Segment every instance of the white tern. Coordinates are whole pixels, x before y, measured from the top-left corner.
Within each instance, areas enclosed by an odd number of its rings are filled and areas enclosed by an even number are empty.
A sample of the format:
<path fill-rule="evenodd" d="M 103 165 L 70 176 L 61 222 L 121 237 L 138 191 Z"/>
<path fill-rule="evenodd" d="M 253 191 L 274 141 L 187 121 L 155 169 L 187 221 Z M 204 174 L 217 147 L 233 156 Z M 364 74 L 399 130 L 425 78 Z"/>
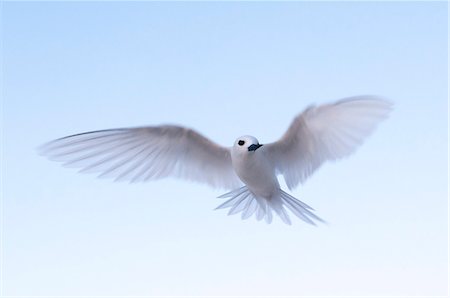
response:
<path fill-rule="evenodd" d="M 285 134 L 276 142 L 261 145 L 256 138 L 248 135 L 237 138 L 232 148 L 222 147 L 191 129 L 173 125 L 165 125 L 101 130 L 77 134 L 61 138 L 50 142 L 41 147 L 41 153 L 53 160 L 64 162 L 65 166 L 82 168 L 80 172 L 95 172 L 100 173 L 99 177 L 112 177 L 116 180 L 126 180 L 132 182 L 152 180 L 171 176 L 204 183 L 214 187 L 234 189 L 218 198 L 230 198 L 217 208 L 230 208 L 229 214 L 241 213 L 242 219 L 246 219 L 254 215 L 259 220 L 264 218 L 267 223 L 272 222 L 272 210 L 287 224 L 291 224 L 287 210 L 309 224 L 324 220 L 314 214 L 311 207 L 282 190 L 276 175 L 283 176 L 290 191 L 304 181 L 327 160 L 333 161 L 350 155 L 375 128 L 377 124 L 388 116 L 392 106 L 390 102 L 376 96 L 357 96 L 342 99 L 334 103 L 308 107 L 293 120 Z"/>

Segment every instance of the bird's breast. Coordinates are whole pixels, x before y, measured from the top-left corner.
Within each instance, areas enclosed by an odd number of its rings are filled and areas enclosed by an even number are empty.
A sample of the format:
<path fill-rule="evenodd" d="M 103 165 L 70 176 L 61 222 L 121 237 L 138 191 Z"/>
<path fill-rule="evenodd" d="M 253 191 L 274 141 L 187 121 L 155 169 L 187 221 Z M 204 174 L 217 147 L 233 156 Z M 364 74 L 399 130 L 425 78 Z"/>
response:
<path fill-rule="evenodd" d="M 253 152 L 255 153 L 250 153 L 243 156 L 232 156 L 233 167 L 236 173 L 239 177 L 254 194 L 261 197 L 268 198 L 272 197 L 279 187 L 279 184 L 272 166 L 261 152 Z"/>

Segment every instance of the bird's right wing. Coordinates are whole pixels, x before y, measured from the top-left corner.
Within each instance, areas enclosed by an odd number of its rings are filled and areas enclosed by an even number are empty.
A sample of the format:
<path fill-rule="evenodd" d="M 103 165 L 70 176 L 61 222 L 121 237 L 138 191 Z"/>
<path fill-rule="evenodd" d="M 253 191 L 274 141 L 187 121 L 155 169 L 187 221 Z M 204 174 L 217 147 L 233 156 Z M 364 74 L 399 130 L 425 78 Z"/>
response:
<path fill-rule="evenodd" d="M 336 160 L 347 156 L 351 154 L 375 128 L 377 124 L 388 116 L 392 106 L 389 102 L 373 96 L 359 96 L 343 99 L 334 103 L 317 106 L 312 106 L 308 108 L 294 119 L 289 128 L 282 138 L 276 142 L 265 145 L 265 150 L 273 163 L 277 173 L 284 176 L 287 186 L 291 189 L 302 183 L 324 162 L 328 160 Z"/>
<path fill-rule="evenodd" d="M 101 177 L 112 177 L 117 180 L 144 181 L 162 178 L 171 176 L 204 183 L 214 187 L 227 188 L 233 188 L 242 185 L 232 167 L 230 149 L 218 145 L 191 129 L 170 125 L 161 126 L 113 129 L 89 132 L 74 135 L 58 139 L 48 143 L 41 148 L 41 153 L 56 161 L 63 161 L 66 166 L 82 168 L 82 172 L 99 172 Z"/>

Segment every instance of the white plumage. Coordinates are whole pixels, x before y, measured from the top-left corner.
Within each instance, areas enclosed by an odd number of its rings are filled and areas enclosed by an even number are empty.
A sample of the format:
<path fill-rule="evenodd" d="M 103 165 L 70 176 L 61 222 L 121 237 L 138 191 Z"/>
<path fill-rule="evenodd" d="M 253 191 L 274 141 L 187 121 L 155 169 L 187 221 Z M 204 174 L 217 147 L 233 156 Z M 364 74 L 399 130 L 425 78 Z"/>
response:
<path fill-rule="evenodd" d="M 172 176 L 205 183 L 213 187 L 235 189 L 221 197 L 230 199 L 217 208 L 230 208 L 229 214 L 241 213 L 244 220 L 255 214 L 258 220 L 264 219 L 270 224 L 273 210 L 287 224 L 291 223 L 286 208 L 299 218 L 311 224 L 322 220 L 313 213 L 313 209 L 280 189 L 277 175 L 283 175 L 289 189 L 293 189 L 305 180 L 327 160 L 336 160 L 350 155 L 375 128 L 378 123 L 387 117 L 391 109 L 391 103 L 373 96 L 359 96 L 340 100 L 335 103 L 309 107 L 295 118 L 285 134 L 277 142 L 260 145 L 257 139 L 251 136 L 244 136 L 237 139 L 231 149 L 216 144 L 193 130 L 183 127 L 171 125 L 103 130 L 78 134 L 54 140 L 41 147 L 41 153 L 53 160 L 64 162 L 65 166 L 81 168 L 81 172 L 97 172 L 102 177 L 110 177 L 120 180 L 135 182 L 152 180 Z"/>

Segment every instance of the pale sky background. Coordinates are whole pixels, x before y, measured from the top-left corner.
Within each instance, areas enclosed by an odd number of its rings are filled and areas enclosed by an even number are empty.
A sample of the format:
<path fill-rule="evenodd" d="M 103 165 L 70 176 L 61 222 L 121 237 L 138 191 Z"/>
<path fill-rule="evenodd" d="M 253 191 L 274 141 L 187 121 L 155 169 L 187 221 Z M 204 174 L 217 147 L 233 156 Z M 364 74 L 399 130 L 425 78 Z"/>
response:
<path fill-rule="evenodd" d="M 3 184 L 3 296 L 115 295 L 357 295 L 447 295 L 447 4 L 443 2 L 315 3 L 178 3 L 174 2 L 58 3 L 4 2 L 2 15 L 3 39 L 3 158 L 2 162 Z M 226 190 L 215 190 L 203 185 L 171 179 L 141 184 L 118 183 L 81 174 L 37 155 L 36 148 L 47 141 L 70 134 L 99 129 L 168 123 L 182 124 L 195 129 L 223 145 L 231 146 L 237 136 L 254 134 L 263 144 L 279 138 L 295 115 L 312 103 L 321 103 L 359 94 L 377 94 L 390 98 L 396 105 L 392 114 L 351 158 L 324 166 L 292 194 L 312 206 L 331 224 L 312 227 L 297 219 L 288 227 L 277 218 L 270 226 L 253 218 L 246 221 L 213 209 L 223 201 L 216 198 Z"/>

